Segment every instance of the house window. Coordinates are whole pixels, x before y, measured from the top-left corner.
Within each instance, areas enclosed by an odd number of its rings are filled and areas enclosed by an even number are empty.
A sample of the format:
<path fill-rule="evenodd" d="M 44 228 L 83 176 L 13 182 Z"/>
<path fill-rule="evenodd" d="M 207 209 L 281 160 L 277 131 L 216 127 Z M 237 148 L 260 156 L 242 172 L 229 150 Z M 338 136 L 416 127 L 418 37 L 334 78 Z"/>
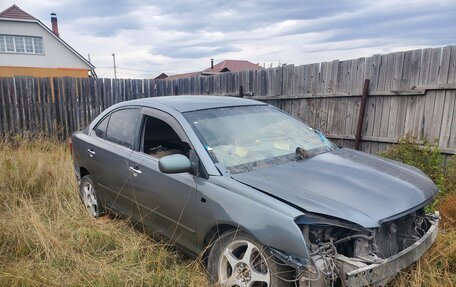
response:
<path fill-rule="evenodd" d="M 26 37 L 24 38 L 25 44 L 25 49 L 27 53 L 32 53 L 34 52 L 34 48 L 33 41 L 31 37 Z M 1 46 L 1 42 L 0 44 Z"/>
<path fill-rule="evenodd" d="M 14 43 L 13 38 L 14 40 L 13 36 L 5 36 L 6 50 L 8 52 L 14 52 Z"/>
<path fill-rule="evenodd" d="M 24 37 L 15 36 L 14 38 L 15 40 L 15 44 L 16 52 L 20 53 L 24 53 L 25 52 Z"/>
<path fill-rule="evenodd" d="M 0 35 L 0 53 L 20 53 L 39 54 L 44 54 L 42 38 L 40 37 L 23 36 L 11 35 Z"/>
<path fill-rule="evenodd" d="M 5 37 L 1 36 L 0 37 L 0 52 L 4 52 L 6 51 L 5 48 Z"/>
<path fill-rule="evenodd" d="M 33 40 L 34 45 L 35 53 L 39 54 L 43 54 L 43 47 L 42 38 L 40 38 L 34 37 Z"/>

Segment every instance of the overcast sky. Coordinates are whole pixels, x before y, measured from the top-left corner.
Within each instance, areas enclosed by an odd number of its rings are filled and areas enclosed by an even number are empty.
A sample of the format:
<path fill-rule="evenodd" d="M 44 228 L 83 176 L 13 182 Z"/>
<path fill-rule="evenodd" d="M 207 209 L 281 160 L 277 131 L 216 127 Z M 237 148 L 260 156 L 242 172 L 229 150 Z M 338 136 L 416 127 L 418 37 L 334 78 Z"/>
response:
<path fill-rule="evenodd" d="M 103 0 L 0 0 L 0 11 L 15 4 L 50 27 L 50 12 L 57 13 L 61 37 L 84 56 L 90 55 L 99 77 L 113 77 L 112 53 L 116 54 L 118 77 L 154 77 L 162 72 L 173 74 L 202 70 L 210 66 L 210 58 L 214 58 L 216 63 L 225 59 L 247 60 L 267 66 L 287 63 L 296 65 L 341 59 L 349 59 L 396 51 L 427 47 L 443 46 L 456 43 L 456 0 L 423 1 L 419 0 L 379 0 L 375 1 L 359 0 L 327 1 L 318 0 L 250 1 L 210 0 L 202 1 L 167 0 L 135 0 L 127 1 Z"/>

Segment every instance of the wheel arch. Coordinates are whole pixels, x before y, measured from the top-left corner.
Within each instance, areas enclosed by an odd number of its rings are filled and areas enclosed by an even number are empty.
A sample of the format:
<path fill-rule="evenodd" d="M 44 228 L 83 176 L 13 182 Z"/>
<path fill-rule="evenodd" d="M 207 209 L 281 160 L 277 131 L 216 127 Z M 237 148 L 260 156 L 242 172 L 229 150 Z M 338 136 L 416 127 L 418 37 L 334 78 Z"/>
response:
<path fill-rule="evenodd" d="M 211 250 L 212 244 L 217 239 L 224 234 L 230 231 L 235 231 L 237 230 L 242 231 L 250 236 L 256 240 L 256 241 L 261 242 L 259 239 L 246 228 L 237 224 L 233 223 L 227 223 L 229 222 L 225 223 L 220 223 L 213 226 L 207 231 L 204 237 L 203 242 L 203 258 L 206 258 Z"/>
<path fill-rule="evenodd" d="M 79 170 L 80 178 L 82 179 L 84 176 L 89 175 L 90 175 L 90 172 L 84 167 L 80 167 Z"/>
<path fill-rule="evenodd" d="M 207 200 L 201 206 L 199 213 L 200 224 L 196 227 L 199 234 L 197 241 L 198 249 L 204 250 L 213 237 L 222 231 L 226 231 L 230 228 L 239 228 L 262 244 L 285 252 L 293 256 L 306 258 L 309 256 L 308 247 L 306 243 L 301 228 L 293 221 L 296 217 L 302 215 L 302 211 L 296 209 L 283 202 L 277 200 L 267 195 L 238 182 L 230 180 L 229 178 L 213 177 L 211 182 L 205 182 L 198 187 L 201 197 Z"/>

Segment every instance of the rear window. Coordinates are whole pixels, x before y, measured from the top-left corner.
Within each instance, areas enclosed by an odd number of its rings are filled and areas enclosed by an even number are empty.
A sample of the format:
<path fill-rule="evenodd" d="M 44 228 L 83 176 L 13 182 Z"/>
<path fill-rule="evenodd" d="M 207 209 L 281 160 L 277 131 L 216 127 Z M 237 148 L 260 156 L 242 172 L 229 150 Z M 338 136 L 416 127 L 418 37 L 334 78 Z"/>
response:
<path fill-rule="evenodd" d="M 106 133 L 106 139 L 110 141 L 124 146 L 129 148 L 133 148 L 134 136 L 135 134 L 139 116 L 139 109 L 136 108 L 132 109 L 123 109 L 112 113 L 110 118 Z"/>
<path fill-rule="evenodd" d="M 106 136 L 106 131 L 109 120 L 109 118 L 111 117 L 107 116 L 98 124 L 94 130 L 94 131 L 96 135 L 97 136 L 101 138 L 105 138 Z"/>

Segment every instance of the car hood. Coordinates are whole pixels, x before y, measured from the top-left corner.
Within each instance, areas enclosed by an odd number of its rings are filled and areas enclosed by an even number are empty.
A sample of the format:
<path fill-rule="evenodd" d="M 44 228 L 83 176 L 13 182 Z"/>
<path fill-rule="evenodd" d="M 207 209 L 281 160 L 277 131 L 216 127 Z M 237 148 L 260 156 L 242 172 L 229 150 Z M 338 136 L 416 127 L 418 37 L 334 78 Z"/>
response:
<path fill-rule="evenodd" d="M 311 158 L 263 168 L 239 174 L 231 174 L 234 179 L 306 211 L 335 217 L 353 222 L 367 228 L 379 226 L 383 222 L 404 215 L 426 204 L 439 190 L 429 178 L 416 168 L 368 154 L 348 149 L 342 148 L 327 153 L 321 154 Z"/>

